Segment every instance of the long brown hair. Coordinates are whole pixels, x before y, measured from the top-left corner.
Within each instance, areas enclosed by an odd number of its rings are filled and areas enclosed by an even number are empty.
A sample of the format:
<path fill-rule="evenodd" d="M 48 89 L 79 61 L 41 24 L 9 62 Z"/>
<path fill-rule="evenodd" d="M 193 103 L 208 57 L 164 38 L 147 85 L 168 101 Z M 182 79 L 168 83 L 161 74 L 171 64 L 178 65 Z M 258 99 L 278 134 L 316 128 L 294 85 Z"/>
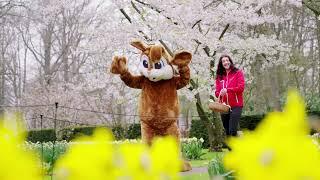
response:
<path fill-rule="evenodd" d="M 222 58 L 226 57 L 228 58 L 230 62 L 230 66 L 231 72 L 235 72 L 239 69 L 235 67 L 233 62 L 230 56 L 228 55 L 222 55 L 219 59 L 219 61 L 216 74 L 216 78 L 218 79 L 222 79 L 223 75 L 227 74 L 226 73 L 226 69 L 223 66 L 222 62 Z"/>

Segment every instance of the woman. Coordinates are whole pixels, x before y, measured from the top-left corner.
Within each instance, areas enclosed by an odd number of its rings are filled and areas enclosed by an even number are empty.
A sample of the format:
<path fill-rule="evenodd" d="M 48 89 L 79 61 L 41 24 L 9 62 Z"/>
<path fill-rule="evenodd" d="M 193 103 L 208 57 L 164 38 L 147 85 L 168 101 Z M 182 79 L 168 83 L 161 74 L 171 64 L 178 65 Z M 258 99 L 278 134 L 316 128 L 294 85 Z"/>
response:
<path fill-rule="evenodd" d="M 237 136 L 237 129 L 239 121 L 241 116 L 243 105 L 243 93 L 245 85 L 244 75 L 243 72 L 235 67 L 231 58 L 227 55 L 222 55 L 219 59 L 217 70 L 216 79 L 216 88 L 215 95 L 217 98 L 221 98 L 221 101 L 231 106 L 230 112 L 221 115 L 222 122 L 227 136 Z"/>

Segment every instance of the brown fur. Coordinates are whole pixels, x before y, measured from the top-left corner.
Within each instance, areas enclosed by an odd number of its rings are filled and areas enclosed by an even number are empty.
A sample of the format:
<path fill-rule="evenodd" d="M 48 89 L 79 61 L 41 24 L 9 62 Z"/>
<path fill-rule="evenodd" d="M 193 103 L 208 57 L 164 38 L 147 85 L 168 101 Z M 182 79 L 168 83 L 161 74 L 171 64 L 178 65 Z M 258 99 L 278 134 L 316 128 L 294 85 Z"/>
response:
<path fill-rule="evenodd" d="M 180 133 L 177 125 L 177 121 L 180 111 L 177 90 L 187 85 L 190 79 L 190 70 L 188 65 L 192 57 L 190 53 L 185 51 L 180 52 L 174 55 L 173 59 L 170 59 L 163 47 L 158 45 L 148 46 L 145 45 L 141 42 L 135 41 L 130 44 L 144 52 L 150 53 L 146 54 L 151 60 L 157 62 L 161 57 L 166 56 L 165 58 L 174 65 L 178 65 L 179 75 L 168 80 L 163 80 L 156 82 L 149 81 L 148 79 L 143 76 L 133 76 L 127 69 L 125 57 L 114 57 L 111 69 L 111 73 L 119 74 L 124 83 L 128 86 L 132 88 L 142 89 L 139 105 L 139 112 L 141 123 L 141 127 L 142 139 L 150 145 L 152 141 L 156 136 L 161 136 L 170 135 L 176 138 L 177 142 L 180 143 Z M 186 171 L 191 170 L 191 165 L 187 162 L 183 163 L 182 171 Z"/>
<path fill-rule="evenodd" d="M 127 71 L 126 62 L 127 64 L 127 58 L 125 57 L 121 57 L 115 56 L 113 59 L 111 67 L 111 72 L 115 74 L 122 74 Z"/>
<path fill-rule="evenodd" d="M 156 45 L 152 46 L 151 45 L 149 56 L 150 59 L 153 63 L 158 62 L 159 62 L 160 58 L 161 60 L 163 50 L 162 46 Z"/>

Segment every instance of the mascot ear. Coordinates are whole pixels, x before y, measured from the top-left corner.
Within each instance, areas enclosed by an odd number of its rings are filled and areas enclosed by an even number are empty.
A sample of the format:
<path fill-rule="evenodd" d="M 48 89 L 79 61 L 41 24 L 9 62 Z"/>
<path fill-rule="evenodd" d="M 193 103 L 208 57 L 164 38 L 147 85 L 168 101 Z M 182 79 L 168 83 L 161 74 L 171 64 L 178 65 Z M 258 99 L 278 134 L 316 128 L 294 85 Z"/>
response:
<path fill-rule="evenodd" d="M 150 51 L 149 53 L 151 61 L 156 62 L 158 62 L 161 58 L 164 52 L 164 50 L 162 46 L 158 45 L 154 45 L 150 47 Z"/>
<path fill-rule="evenodd" d="M 142 42 L 138 40 L 133 40 L 130 44 L 143 52 L 145 52 L 147 50 L 147 46 Z"/>
<path fill-rule="evenodd" d="M 185 66 L 189 64 L 192 58 L 192 54 L 186 51 L 182 51 L 180 52 L 175 54 L 171 62 L 171 64 L 179 66 Z"/>

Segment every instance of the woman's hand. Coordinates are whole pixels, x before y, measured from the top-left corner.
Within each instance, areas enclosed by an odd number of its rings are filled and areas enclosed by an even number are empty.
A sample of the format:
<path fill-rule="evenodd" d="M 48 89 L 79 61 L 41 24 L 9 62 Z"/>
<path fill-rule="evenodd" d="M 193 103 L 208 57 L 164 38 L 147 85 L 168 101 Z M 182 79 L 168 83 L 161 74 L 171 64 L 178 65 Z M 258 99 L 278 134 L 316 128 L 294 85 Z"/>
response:
<path fill-rule="evenodd" d="M 220 91 L 220 95 L 223 96 L 227 93 L 227 89 L 225 88 L 224 88 Z"/>

